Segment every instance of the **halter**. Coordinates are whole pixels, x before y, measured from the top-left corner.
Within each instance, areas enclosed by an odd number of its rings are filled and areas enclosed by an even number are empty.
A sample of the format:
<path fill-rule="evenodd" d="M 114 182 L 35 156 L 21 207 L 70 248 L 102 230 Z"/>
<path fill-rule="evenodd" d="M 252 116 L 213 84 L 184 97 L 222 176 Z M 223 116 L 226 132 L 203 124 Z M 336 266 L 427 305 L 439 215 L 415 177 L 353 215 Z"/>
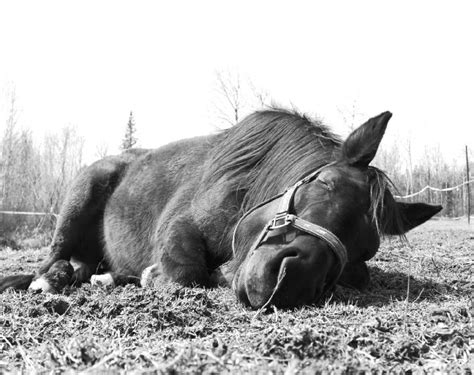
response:
<path fill-rule="evenodd" d="M 238 222 L 234 230 L 232 241 L 232 249 L 235 257 L 235 241 L 237 230 L 243 219 L 259 208 L 278 198 L 282 197 L 278 210 L 274 217 L 266 224 L 249 251 L 254 251 L 261 245 L 278 236 L 283 237 L 283 242 L 287 243 L 292 241 L 296 236 L 294 229 L 304 232 L 321 239 L 325 241 L 333 252 L 338 261 L 338 274 L 330 286 L 331 288 L 335 284 L 341 275 L 348 258 L 346 249 L 337 236 L 327 229 L 319 225 L 310 222 L 295 215 L 290 213 L 294 195 L 299 187 L 314 180 L 323 169 L 333 164 L 334 162 L 325 165 L 313 172 L 297 182 L 285 191 L 263 202 L 252 208 L 243 215 Z"/>

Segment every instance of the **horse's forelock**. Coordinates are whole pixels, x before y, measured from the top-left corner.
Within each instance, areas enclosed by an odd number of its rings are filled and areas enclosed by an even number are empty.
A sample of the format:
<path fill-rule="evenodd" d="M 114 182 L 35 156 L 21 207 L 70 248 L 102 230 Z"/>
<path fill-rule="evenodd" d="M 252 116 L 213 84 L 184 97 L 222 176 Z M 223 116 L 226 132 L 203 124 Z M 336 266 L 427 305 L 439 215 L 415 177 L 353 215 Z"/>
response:
<path fill-rule="evenodd" d="M 379 236 L 384 236 L 387 227 L 397 228 L 397 232 L 402 233 L 403 223 L 403 218 L 392 195 L 392 191 L 397 191 L 396 187 L 389 177 L 381 170 L 370 165 L 368 171 L 370 191 L 370 201 L 371 203 L 370 210 L 372 221 L 375 225 Z M 401 238 L 405 238 L 402 234 Z"/>

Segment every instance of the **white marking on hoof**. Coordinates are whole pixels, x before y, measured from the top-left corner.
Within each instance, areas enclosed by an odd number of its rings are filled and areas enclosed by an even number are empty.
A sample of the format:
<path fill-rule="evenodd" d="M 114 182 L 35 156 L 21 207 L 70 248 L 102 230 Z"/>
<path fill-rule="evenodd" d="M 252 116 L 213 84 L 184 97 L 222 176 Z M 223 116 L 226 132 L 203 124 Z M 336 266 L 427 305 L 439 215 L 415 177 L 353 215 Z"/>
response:
<path fill-rule="evenodd" d="M 55 293 L 54 289 L 44 277 L 40 277 L 32 282 L 29 287 L 28 289 L 34 291 L 41 291 L 45 293 Z"/>
<path fill-rule="evenodd" d="M 143 287 L 149 287 L 153 286 L 154 282 L 154 278 L 155 280 L 159 274 L 159 268 L 157 264 L 148 267 L 143 270 L 140 281 L 140 285 Z"/>
<path fill-rule="evenodd" d="M 98 274 L 92 275 L 90 280 L 91 286 L 104 288 L 109 286 L 114 287 L 115 285 L 112 275 L 109 273 L 105 273 L 107 274 L 103 274 L 97 275 Z"/>

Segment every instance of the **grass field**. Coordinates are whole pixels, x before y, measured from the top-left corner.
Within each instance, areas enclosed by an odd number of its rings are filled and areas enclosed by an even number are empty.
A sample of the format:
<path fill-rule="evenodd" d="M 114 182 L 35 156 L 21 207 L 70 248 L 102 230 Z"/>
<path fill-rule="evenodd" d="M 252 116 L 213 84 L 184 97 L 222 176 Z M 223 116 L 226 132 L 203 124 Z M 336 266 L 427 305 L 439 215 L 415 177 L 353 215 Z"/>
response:
<path fill-rule="evenodd" d="M 131 286 L 109 290 L 93 289 L 87 285 L 79 289 L 72 288 L 59 295 L 38 294 L 8 291 L 0 295 L 0 372 L 23 370 L 29 372 L 39 371 L 138 372 L 246 372 L 269 371 L 279 373 L 349 372 L 362 370 L 469 372 L 474 365 L 474 348 L 472 327 L 474 284 L 474 227 L 459 221 L 434 220 L 409 233 L 407 243 L 394 238 L 385 240 L 377 256 L 369 262 L 372 276 L 371 286 L 364 293 L 341 288 L 320 305 L 291 310 L 274 310 L 258 314 L 241 306 L 229 289 L 208 290 L 166 286 L 162 290 L 142 289 Z M 45 250 L 18 250 L 0 249 L 0 275 L 34 270 L 46 254 Z"/>

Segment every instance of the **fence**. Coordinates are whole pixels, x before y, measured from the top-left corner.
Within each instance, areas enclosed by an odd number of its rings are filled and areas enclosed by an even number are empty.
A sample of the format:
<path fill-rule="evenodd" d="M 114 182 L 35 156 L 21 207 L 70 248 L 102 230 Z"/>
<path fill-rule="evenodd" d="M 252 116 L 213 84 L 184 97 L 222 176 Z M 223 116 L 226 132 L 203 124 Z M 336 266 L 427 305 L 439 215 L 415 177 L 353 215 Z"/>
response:
<path fill-rule="evenodd" d="M 452 217 L 457 216 L 468 216 L 468 221 L 470 221 L 470 201 L 467 197 L 467 193 L 464 193 L 464 186 L 474 183 L 474 179 L 464 182 L 452 187 L 438 188 L 427 185 L 418 191 L 414 193 L 402 196 L 398 195 L 394 195 L 395 198 L 404 200 L 413 201 L 415 197 L 426 195 L 425 199 L 418 198 L 417 201 L 424 201 L 430 203 L 437 203 L 443 205 L 444 209 L 442 212 L 442 216 L 448 216 Z M 50 218 L 54 217 L 56 219 L 60 216 L 52 212 L 35 212 L 13 211 L 0 211 L 0 215 L 13 215 Z M 459 207 L 458 201 L 463 202 L 461 210 Z M 454 192 L 461 196 L 459 197 L 453 197 Z"/>
<path fill-rule="evenodd" d="M 421 201 L 433 204 L 439 204 L 443 206 L 442 216 L 455 217 L 467 216 L 469 222 L 470 222 L 471 208 L 470 190 L 468 186 L 474 183 L 474 179 L 467 181 L 465 181 L 455 186 L 451 187 L 438 188 L 427 185 L 418 191 L 417 192 L 401 196 L 399 195 L 395 195 L 395 199 L 407 200 L 408 202 Z"/>

